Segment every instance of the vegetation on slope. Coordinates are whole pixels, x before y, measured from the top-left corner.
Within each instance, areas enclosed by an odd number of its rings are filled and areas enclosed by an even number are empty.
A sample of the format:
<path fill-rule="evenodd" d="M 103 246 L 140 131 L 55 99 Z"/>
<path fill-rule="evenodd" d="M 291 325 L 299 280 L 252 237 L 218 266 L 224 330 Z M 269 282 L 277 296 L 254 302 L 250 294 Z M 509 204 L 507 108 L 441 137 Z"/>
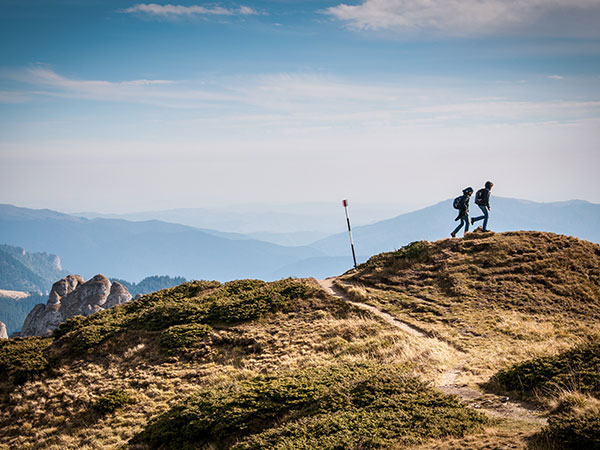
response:
<path fill-rule="evenodd" d="M 435 242 L 416 242 L 397 251 L 375 256 L 356 270 L 343 275 L 339 284 L 353 298 L 379 307 L 468 353 L 472 362 L 471 370 L 474 381 L 482 381 L 499 369 L 535 356 L 554 353 L 570 347 L 574 339 L 582 339 L 600 330 L 600 246 L 570 237 L 538 232 L 485 233 L 474 232 L 461 239 L 447 239 Z"/>
<path fill-rule="evenodd" d="M 46 352 L 51 343 L 51 339 L 42 337 L 32 337 L 30 338 L 21 338 L 4 340 L 0 340 L 0 378 L 8 379 L 9 375 L 13 379 L 16 384 L 22 383 L 34 375 L 42 373 L 49 369 L 50 363 Z"/>
<path fill-rule="evenodd" d="M 599 248 L 589 243 L 544 233 L 473 234 L 462 240 L 417 243 L 396 252 L 380 255 L 342 278 L 342 286 L 360 301 L 371 303 L 441 339 L 437 340 L 411 335 L 326 294 L 312 280 L 283 280 L 272 284 L 250 279 L 229 283 L 193 282 L 142 297 L 137 301 L 63 324 L 42 353 L 54 370 L 35 374 L 26 383 L 15 385 L 0 376 L 0 448 L 118 448 L 133 439 L 135 448 L 156 447 L 174 424 L 183 424 L 175 439 L 182 447 L 208 444 L 218 448 L 399 447 L 453 435 L 477 448 L 478 433 L 488 438 L 497 429 L 476 431 L 483 422 L 479 416 L 422 382 L 459 371 L 455 383 L 467 382 L 465 372 L 478 382 L 515 362 L 564 350 L 577 337 L 589 336 L 598 326 Z M 575 405 L 578 415 L 558 415 L 567 407 L 558 408 L 549 423 L 567 439 L 569 430 L 575 430 L 575 438 L 585 437 L 594 424 L 594 404 L 586 400 L 585 406 Z M 135 392 L 135 402 L 121 402 L 118 394 L 106 402 L 117 413 L 91 416 L 100 398 L 119 392 Z M 515 448 L 516 434 L 504 436 L 505 448 Z M 546 284 L 536 275 L 539 270 L 547 270 Z M 541 427 L 534 424 L 525 430 L 530 435 Z M 227 432 L 233 422 L 236 431 Z"/>
<path fill-rule="evenodd" d="M 548 401 L 556 403 L 548 418 L 548 424 L 541 433 L 540 438 L 566 449 L 600 449 L 600 336 L 596 336 L 586 342 L 556 355 L 541 357 L 519 363 L 498 372 L 492 379 L 499 389 L 515 392 L 525 398 Z"/>
<path fill-rule="evenodd" d="M 0 378 L 0 448 L 113 448 L 121 446 L 144 429 L 153 417 L 159 417 L 199 392 L 219 394 L 224 402 L 229 390 L 242 385 L 247 392 L 262 396 L 268 374 L 273 374 L 273 386 L 283 383 L 291 389 L 297 374 L 303 373 L 307 389 L 326 395 L 324 368 L 338 374 L 330 398 L 341 392 L 340 402 L 344 402 L 345 389 L 364 380 L 361 398 L 366 399 L 371 380 L 377 398 L 384 402 L 386 388 L 385 370 L 401 375 L 403 382 L 390 380 L 389 390 L 406 393 L 406 405 L 394 411 L 415 411 L 412 424 L 419 423 L 420 414 L 433 414 L 438 406 L 443 419 L 413 435 L 414 440 L 441 435 L 452 428 L 465 433 L 481 423 L 481 418 L 458 404 L 454 399 L 424 387 L 421 398 L 409 389 L 426 386 L 413 377 L 434 373 L 454 362 L 454 352 L 442 343 L 436 349 L 424 344 L 423 339 L 409 335 L 360 312 L 342 301 L 327 295 L 313 280 L 286 280 L 270 283 L 254 280 L 240 280 L 232 283 L 194 282 L 145 296 L 138 300 L 85 318 L 78 317 L 64 323 L 40 352 L 52 366 L 51 371 L 31 375 L 25 383 L 17 386 L 5 377 Z M 305 426 L 330 427 L 314 433 L 323 446 L 347 436 L 358 439 L 354 431 L 357 421 L 387 442 L 401 442 L 402 438 L 381 428 L 381 420 L 370 424 L 368 405 L 343 412 L 330 404 L 319 417 L 309 415 L 320 403 L 301 409 L 305 419 L 287 422 L 289 428 L 275 426 L 283 417 L 268 420 L 264 432 L 245 435 L 247 445 L 260 445 L 253 442 L 284 442 L 291 434 L 300 440 Z M 290 406 L 287 398 L 280 398 L 280 411 L 299 411 Z M 124 402 L 123 393 L 135 392 L 134 402 Z M 179 430 L 185 436 L 185 430 L 196 425 L 192 423 Z M 255 397 L 256 407 L 260 406 L 261 397 Z M 349 367 L 357 367 L 353 376 Z"/>
<path fill-rule="evenodd" d="M 415 378 L 406 376 L 404 368 L 390 365 L 354 364 L 337 365 L 261 376 L 200 391 L 156 419 L 141 433 L 133 439 L 132 443 L 146 443 L 152 448 L 202 448 L 208 445 L 218 448 L 252 449 L 377 448 L 386 448 L 393 444 L 413 444 L 429 438 L 445 436 L 461 436 L 487 422 L 486 417 L 460 404 L 456 398 L 442 394 Z"/>
<path fill-rule="evenodd" d="M 556 396 L 556 392 L 569 391 L 577 391 L 600 398 L 600 335 L 592 338 L 587 342 L 553 356 L 547 356 L 525 361 L 504 369 L 494 375 L 493 380 L 501 388 L 506 391 L 518 392 L 521 396 L 530 398 L 549 397 Z"/>

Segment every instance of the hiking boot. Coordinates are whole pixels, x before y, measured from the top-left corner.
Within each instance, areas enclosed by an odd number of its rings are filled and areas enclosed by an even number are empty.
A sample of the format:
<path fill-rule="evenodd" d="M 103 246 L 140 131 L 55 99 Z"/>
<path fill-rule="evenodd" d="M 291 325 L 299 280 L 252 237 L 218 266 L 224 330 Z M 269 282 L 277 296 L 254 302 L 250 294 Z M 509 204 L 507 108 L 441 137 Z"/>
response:
<path fill-rule="evenodd" d="M 456 237 L 456 233 L 452 232 L 451 235 L 452 238 L 455 238 Z"/>
<path fill-rule="evenodd" d="M 471 221 L 471 225 L 474 225 L 475 221 L 475 220 L 476 219 L 472 218 L 469 220 Z"/>

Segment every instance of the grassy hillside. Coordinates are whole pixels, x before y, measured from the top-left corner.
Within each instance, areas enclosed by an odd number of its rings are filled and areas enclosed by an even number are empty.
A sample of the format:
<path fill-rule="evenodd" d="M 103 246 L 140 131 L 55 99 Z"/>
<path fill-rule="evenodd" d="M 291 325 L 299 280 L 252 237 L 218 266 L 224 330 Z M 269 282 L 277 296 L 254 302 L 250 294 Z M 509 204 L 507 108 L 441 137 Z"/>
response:
<path fill-rule="evenodd" d="M 475 232 L 462 239 L 446 239 L 435 242 L 416 242 L 397 251 L 374 256 L 369 261 L 341 277 L 339 283 L 353 298 L 375 305 L 435 336 L 439 337 L 470 356 L 469 372 L 472 380 L 482 381 L 499 369 L 531 357 L 550 354 L 570 347 L 576 342 L 600 331 L 600 246 L 573 238 L 549 233 L 531 232 L 487 233 Z"/>
<path fill-rule="evenodd" d="M 488 419 L 421 381 L 455 362 L 454 352 L 444 344 L 432 349 L 421 340 L 364 314 L 321 290 L 313 280 L 286 280 L 270 283 L 253 280 L 241 280 L 229 283 L 193 282 L 145 296 L 138 300 L 91 316 L 66 321 L 51 339 L 19 339 L 0 343 L 0 447 L 89 448 L 115 448 L 134 438 L 135 448 L 153 448 L 176 431 L 178 445 L 194 447 L 193 442 L 211 443 L 222 449 L 235 445 L 241 448 L 291 448 L 338 447 L 347 441 L 377 449 L 397 443 L 415 443 L 446 435 L 462 436 L 480 428 Z M 235 423 L 236 433 L 226 431 Z"/>
<path fill-rule="evenodd" d="M 600 336 L 592 336 L 589 340 L 573 348 L 555 355 L 540 357 L 522 362 L 500 371 L 493 376 L 492 383 L 499 389 L 513 392 L 523 397 L 548 402 L 552 408 L 549 415 L 548 424 L 542 431 L 538 439 L 549 447 L 554 446 L 573 449 L 600 449 Z"/>
<path fill-rule="evenodd" d="M 0 449 L 7 448 L 167 448 L 310 449 L 314 448 L 523 449 L 550 449 L 561 437 L 594 445 L 598 405 L 596 389 L 598 384 L 596 335 L 600 330 L 600 246 L 543 232 L 473 233 L 462 239 L 415 243 L 395 252 L 378 255 L 336 281 L 351 299 L 391 313 L 396 323 L 328 294 L 312 279 L 289 279 L 268 283 L 256 280 L 240 280 L 228 283 L 194 282 L 146 295 L 134 302 L 92 315 L 67 321 L 49 338 L 22 339 L 0 342 Z M 499 394 L 513 396 L 515 389 L 551 414 L 545 426 L 538 415 L 510 415 L 516 405 L 502 406 L 501 397 L 472 388 L 478 383 L 490 386 L 492 379 Z M 544 400 L 532 393 L 549 391 L 553 392 Z"/>

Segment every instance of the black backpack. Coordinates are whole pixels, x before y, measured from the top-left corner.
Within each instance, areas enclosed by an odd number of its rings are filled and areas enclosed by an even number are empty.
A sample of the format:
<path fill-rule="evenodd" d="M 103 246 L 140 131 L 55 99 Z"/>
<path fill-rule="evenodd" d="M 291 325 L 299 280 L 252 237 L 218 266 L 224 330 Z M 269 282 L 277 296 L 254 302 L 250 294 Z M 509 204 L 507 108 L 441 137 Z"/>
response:
<path fill-rule="evenodd" d="M 462 205 L 463 200 L 463 196 L 458 196 L 460 197 L 456 197 L 453 202 L 453 207 L 456 209 L 460 209 Z"/>
<path fill-rule="evenodd" d="M 475 200 L 475 204 L 480 205 L 482 205 L 485 192 L 484 193 L 485 189 L 483 188 L 476 192 Z"/>

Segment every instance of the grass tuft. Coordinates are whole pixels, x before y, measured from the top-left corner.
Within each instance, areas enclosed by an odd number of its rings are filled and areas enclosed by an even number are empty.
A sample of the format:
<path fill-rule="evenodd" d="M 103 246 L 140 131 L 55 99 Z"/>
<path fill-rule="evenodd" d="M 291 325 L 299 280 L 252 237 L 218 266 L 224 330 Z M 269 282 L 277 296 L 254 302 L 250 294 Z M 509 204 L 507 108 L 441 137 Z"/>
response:
<path fill-rule="evenodd" d="M 95 401 L 92 408 L 98 414 L 103 416 L 112 413 L 126 405 L 133 402 L 133 399 L 128 391 L 121 389 L 115 389 L 106 393 Z"/>

